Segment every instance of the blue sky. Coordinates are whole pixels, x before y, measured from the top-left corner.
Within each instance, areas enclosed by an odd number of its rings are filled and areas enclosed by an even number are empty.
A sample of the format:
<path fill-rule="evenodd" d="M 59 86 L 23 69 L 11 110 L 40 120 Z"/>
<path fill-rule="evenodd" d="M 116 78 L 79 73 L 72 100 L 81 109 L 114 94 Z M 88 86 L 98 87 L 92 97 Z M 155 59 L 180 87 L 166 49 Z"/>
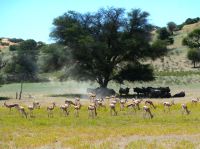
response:
<path fill-rule="evenodd" d="M 103 7 L 117 7 L 124 8 L 127 10 L 134 8 L 139 8 L 150 13 L 149 22 L 155 25 L 160 26 L 165 26 L 169 21 L 173 21 L 178 24 L 182 23 L 184 21 L 188 18 L 200 17 L 200 10 L 199 12 L 200 0 L 0 0 L 0 37 L 18 38 L 29 39 L 34 39 L 37 41 L 42 41 L 48 43 L 54 42 L 49 38 L 49 34 L 53 27 L 52 25 L 53 19 L 61 15 L 69 10 L 77 11 L 82 13 L 87 12 L 94 12 Z"/>

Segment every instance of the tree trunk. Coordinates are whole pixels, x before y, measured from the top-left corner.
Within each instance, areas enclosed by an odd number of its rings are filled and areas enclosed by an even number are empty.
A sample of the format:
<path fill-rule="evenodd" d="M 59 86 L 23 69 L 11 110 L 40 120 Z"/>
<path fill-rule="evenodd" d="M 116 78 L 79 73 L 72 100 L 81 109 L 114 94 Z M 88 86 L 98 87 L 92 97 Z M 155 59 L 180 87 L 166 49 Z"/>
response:
<path fill-rule="evenodd" d="M 23 81 L 21 81 L 21 87 L 19 95 L 19 101 L 21 99 L 23 88 Z"/>
<path fill-rule="evenodd" d="M 194 60 L 193 62 L 194 66 L 194 68 L 196 68 L 196 64 Z"/>
<path fill-rule="evenodd" d="M 108 79 L 104 79 L 106 80 L 102 81 L 102 83 L 99 83 L 100 87 L 105 88 L 107 88 L 108 82 L 109 82 Z"/>

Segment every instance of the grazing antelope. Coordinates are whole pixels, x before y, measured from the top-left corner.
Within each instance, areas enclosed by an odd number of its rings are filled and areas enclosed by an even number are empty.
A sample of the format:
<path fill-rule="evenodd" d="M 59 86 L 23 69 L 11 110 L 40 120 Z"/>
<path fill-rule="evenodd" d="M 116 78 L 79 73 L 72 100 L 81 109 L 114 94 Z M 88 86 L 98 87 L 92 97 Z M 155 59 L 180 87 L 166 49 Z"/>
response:
<path fill-rule="evenodd" d="M 29 105 L 28 108 L 30 112 L 30 117 L 33 117 L 33 110 L 36 108 L 38 108 L 39 110 L 40 106 L 39 102 L 33 102 L 33 105 Z"/>
<path fill-rule="evenodd" d="M 106 107 L 104 103 L 104 99 L 102 98 L 100 99 L 96 99 L 95 103 L 97 107 L 103 107 L 105 110 Z"/>
<path fill-rule="evenodd" d="M 173 105 L 175 105 L 173 100 L 172 102 L 171 100 L 171 104 L 170 102 L 165 102 L 163 103 L 164 107 L 164 111 L 165 113 L 165 109 L 168 108 L 168 111 L 170 111 L 170 107 Z"/>
<path fill-rule="evenodd" d="M 56 105 L 54 101 L 52 104 L 52 105 L 47 107 L 48 117 L 53 117 L 53 111 Z"/>
<path fill-rule="evenodd" d="M 76 105 L 74 105 L 75 113 L 74 112 L 75 117 L 79 117 L 79 110 L 80 110 L 82 105 L 80 103 Z"/>
<path fill-rule="evenodd" d="M 192 99 L 192 104 L 198 105 L 196 104 L 199 102 L 199 98 L 195 98 L 197 99 Z"/>
<path fill-rule="evenodd" d="M 69 100 L 65 100 L 65 104 L 71 105 L 75 105 L 75 103 L 73 101 Z"/>
<path fill-rule="evenodd" d="M 69 110 L 70 104 L 63 104 L 65 105 L 61 105 L 60 108 L 62 112 L 63 112 L 65 116 L 69 115 Z"/>
<path fill-rule="evenodd" d="M 10 104 L 8 105 L 5 101 L 4 104 L 5 107 L 10 109 L 11 112 L 11 109 L 17 106 L 20 106 L 17 104 Z"/>
<path fill-rule="evenodd" d="M 155 110 L 156 108 L 152 101 L 150 100 L 146 100 L 145 103 L 145 105 L 150 104 L 148 105 L 152 106 Z"/>
<path fill-rule="evenodd" d="M 124 110 L 125 105 L 127 101 L 127 99 L 124 100 L 120 99 L 120 111 Z"/>
<path fill-rule="evenodd" d="M 88 109 L 89 117 L 95 118 L 93 117 L 97 116 L 97 113 L 95 104 L 91 104 L 88 106 Z"/>
<path fill-rule="evenodd" d="M 151 112 L 149 107 L 147 106 L 143 106 L 143 110 L 144 112 L 143 116 L 144 118 L 147 117 L 147 113 L 149 115 L 151 119 L 153 118 L 153 114 Z"/>
<path fill-rule="evenodd" d="M 188 108 L 186 104 L 183 104 L 181 105 L 182 109 L 182 114 L 186 113 L 188 116 L 190 114 L 190 110 L 189 112 Z"/>
<path fill-rule="evenodd" d="M 16 108 L 23 117 L 24 115 L 27 119 L 27 114 L 23 106 L 21 106 L 17 105 Z"/>
<path fill-rule="evenodd" d="M 136 112 L 136 105 L 133 101 L 133 103 L 130 103 L 125 107 L 134 109 L 134 112 Z"/>

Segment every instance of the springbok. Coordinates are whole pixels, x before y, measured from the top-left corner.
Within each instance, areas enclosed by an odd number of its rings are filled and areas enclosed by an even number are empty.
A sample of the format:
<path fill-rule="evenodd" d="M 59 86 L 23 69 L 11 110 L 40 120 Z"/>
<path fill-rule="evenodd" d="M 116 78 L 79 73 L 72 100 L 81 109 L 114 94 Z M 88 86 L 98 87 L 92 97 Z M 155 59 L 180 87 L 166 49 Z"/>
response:
<path fill-rule="evenodd" d="M 97 108 L 102 107 L 105 109 L 106 107 L 104 103 L 104 99 L 102 97 L 101 99 L 97 99 L 95 100 L 95 104 Z"/>
<path fill-rule="evenodd" d="M 29 105 L 28 108 L 30 112 L 30 117 L 33 117 L 33 110 L 36 108 L 38 108 L 39 110 L 40 106 L 39 102 L 35 102 L 34 100 L 33 105 Z"/>
<path fill-rule="evenodd" d="M 150 100 L 146 100 L 145 103 L 145 105 L 150 104 L 148 105 L 152 106 L 155 110 L 156 108 L 152 101 Z"/>
<path fill-rule="evenodd" d="M 168 113 L 170 111 L 170 107 L 173 105 L 175 105 L 173 100 L 172 102 L 171 100 L 171 102 L 165 102 L 163 103 L 164 107 L 164 111 L 165 113 L 165 109 L 168 108 Z"/>
<path fill-rule="evenodd" d="M 188 108 L 186 104 L 182 104 L 181 106 L 182 110 L 182 114 L 186 113 L 188 116 L 190 114 L 190 110 L 189 112 Z"/>
<path fill-rule="evenodd" d="M 27 119 L 27 112 L 26 112 L 24 107 L 22 106 L 17 105 L 16 108 L 23 117 L 24 115 Z"/>
<path fill-rule="evenodd" d="M 94 104 L 90 104 L 88 107 L 88 111 L 89 117 L 95 118 L 93 117 L 97 116 L 96 105 Z"/>
<path fill-rule="evenodd" d="M 54 101 L 52 104 L 52 105 L 47 107 L 48 117 L 53 117 L 53 111 L 56 105 Z"/>
<path fill-rule="evenodd" d="M 109 104 L 110 108 L 110 114 L 112 115 L 117 115 L 117 112 L 115 107 L 117 102 L 117 99 L 113 99 L 115 100 L 111 101 L 110 106 Z M 114 114 L 113 113 L 114 111 Z"/>
<path fill-rule="evenodd" d="M 90 102 L 94 102 L 95 98 L 96 98 L 96 94 L 90 93 L 89 92 L 89 96 Z"/>
<path fill-rule="evenodd" d="M 79 117 L 79 110 L 80 110 L 82 105 L 80 103 L 76 105 L 74 105 L 75 113 L 74 112 L 75 117 Z"/>
<path fill-rule="evenodd" d="M 61 111 L 63 112 L 65 116 L 69 115 L 69 110 L 70 104 L 68 104 L 64 103 L 66 104 L 60 106 Z"/>
<path fill-rule="evenodd" d="M 153 114 L 151 112 L 149 107 L 147 106 L 143 106 L 143 110 L 144 112 L 143 116 L 144 118 L 147 117 L 148 114 L 152 120 L 153 117 Z"/>
<path fill-rule="evenodd" d="M 198 105 L 196 104 L 199 102 L 199 98 L 195 98 L 197 99 L 192 99 L 192 104 Z"/>
<path fill-rule="evenodd" d="M 126 99 L 124 100 L 120 99 L 120 111 L 124 110 L 125 105 L 128 100 Z"/>
<path fill-rule="evenodd" d="M 9 105 L 5 102 L 4 101 L 4 105 L 7 109 L 8 107 L 11 113 L 11 109 L 17 106 L 20 106 L 17 104 L 9 104 Z"/>
<path fill-rule="evenodd" d="M 133 104 L 134 102 L 137 107 L 139 111 L 140 109 L 140 103 L 142 102 L 142 98 L 141 100 L 135 99 L 133 99 Z"/>

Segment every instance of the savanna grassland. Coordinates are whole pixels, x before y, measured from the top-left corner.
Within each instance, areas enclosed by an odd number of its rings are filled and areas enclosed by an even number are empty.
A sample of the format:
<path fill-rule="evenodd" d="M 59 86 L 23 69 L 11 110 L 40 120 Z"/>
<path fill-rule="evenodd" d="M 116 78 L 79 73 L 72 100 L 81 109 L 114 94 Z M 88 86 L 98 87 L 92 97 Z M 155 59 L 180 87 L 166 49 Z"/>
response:
<path fill-rule="evenodd" d="M 144 119 L 142 110 L 137 111 L 136 113 L 131 109 L 126 109 L 123 111 L 119 111 L 119 105 L 117 105 L 118 116 L 111 116 L 109 109 L 107 100 L 106 102 L 106 109 L 102 108 L 98 109 L 98 116 L 93 119 L 88 117 L 88 112 L 87 108 L 89 101 L 83 96 L 87 87 L 95 87 L 96 84 L 85 82 L 73 82 L 75 81 L 61 82 L 35 83 L 25 83 L 23 97 L 21 101 L 14 99 L 15 93 L 20 87 L 20 84 L 12 84 L 4 85 L 0 88 L 1 96 L 7 97 L 11 97 L 12 99 L 7 100 L 7 103 L 18 103 L 26 108 L 27 112 L 27 106 L 32 104 L 35 99 L 41 103 L 41 109 L 34 109 L 34 118 L 23 118 L 15 108 L 10 111 L 1 105 L 0 110 L 0 148 L 4 149 L 9 148 L 34 148 L 38 149 L 61 148 L 91 148 L 104 149 L 131 148 L 200 148 L 200 128 L 199 124 L 200 120 L 200 105 L 192 105 L 190 100 L 194 97 L 199 97 L 199 83 L 195 80 L 191 83 L 186 83 L 187 79 L 183 81 L 186 76 L 182 76 L 181 79 L 174 75 L 173 80 L 179 80 L 179 86 L 171 80 L 171 83 L 165 79 L 161 78 L 147 84 L 135 83 L 136 84 L 126 83 L 130 87 L 152 85 L 157 86 L 162 82 L 164 86 L 169 85 L 171 89 L 172 94 L 182 90 L 186 91 L 186 97 L 182 98 L 174 98 L 175 103 L 170 112 L 164 112 L 162 103 L 165 101 L 170 101 L 173 99 L 152 99 L 155 103 L 157 107 L 156 109 L 151 109 L 154 116 L 154 119 Z M 73 107 L 71 107 L 69 116 L 65 117 L 60 111 L 59 106 L 63 104 L 65 99 L 74 100 L 74 96 L 80 96 L 83 107 L 81 108 L 79 117 L 75 117 Z M 56 106 L 53 118 L 48 118 L 46 109 L 53 101 L 56 102 Z M 181 103 L 188 103 L 188 107 L 191 111 L 191 115 L 181 115 Z M 109 87 L 115 88 L 116 92 L 119 87 L 120 86 L 112 82 Z M 129 94 L 133 93 L 132 88 Z M 29 93 L 33 98 L 29 98 Z M 3 99 L 0 103 L 3 105 Z M 143 101 L 141 107 L 145 104 Z"/>
<path fill-rule="evenodd" d="M 54 79 L 54 75 L 48 75 L 50 82 L 30 83 L 24 83 L 23 95 L 21 100 L 15 100 L 16 93 L 20 90 L 20 83 L 5 84 L 0 87 L 0 97 L 5 97 L 10 98 L 5 102 L 10 103 L 17 103 L 25 107 L 28 112 L 27 106 L 32 104 L 33 101 L 39 101 L 41 105 L 41 109 L 35 109 L 33 118 L 28 115 L 27 119 L 21 116 L 15 108 L 10 111 L 3 106 L 4 100 L 0 100 L 0 149 L 70 149 L 119 149 L 124 148 L 129 149 L 133 149 L 137 148 L 142 149 L 187 149 L 200 148 L 200 104 L 192 105 L 191 100 L 200 96 L 200 76 L 199 69 L 192 68 L 191 62 L 186 58 L 187 50 L 181 43 L 182 39 L 190 32 L 194 29 L 199 28 L 199 23 L 184 26 L 182 30 L 174 33 L 174 44 L 170 46 L 171 51 L 163 60 L 159 59 L 151 63 L 155 67 L 156 80 L 149 82 L 135 82 L 133 83 L 125 82 L 125 86 L 130 88 L 130 94 L 133 94 L 133 88 L 145 86 L 161 87 L 170 86 L 172 96 L 178 92 L 185 91 L 186 95 L 184 98 L 156 99 L 152 99 L 157 108 L 151 110 L 154 116 L 154 119 L 143 119 L 143 110 L 139 110 L 135 113 L 132 109 L 126 109 L 123 111 L 119 111 L 119 105 L 117 105 L 118 116 L 111 116 L 108 104 L 106 100 L 106 109 L 102 108 L 97 110 L 98 114 L 94 119 L 88 117 L 88 112 L 87 108 L 89 101 L 86 95 L 86 88 L 96 88 L 99 85 L 92 82 L 78 82 L 72 81 L 60 82 Z M 82 106 L 79 117 L 75 117 L 73 107 L 71 107 L 69 116 L 65 117 L 60 111 L 59 106 L 64 104 L 65 99 L 74 100 L 74 97 L 80 97 Z M 175 100 L 175 105 L 171 107 L 171 112 L 163 112 L 163 102 Z M 46 109 L 54 101 L 56 105 L 53 118 L 48 118 Z M 190 115 L 181 115 L 181 104 L 186 103 L 191 111 Z M 114 89 L 118 93 L 120 85 L 112 82 L 107 86 Z M 145 104 L 142 101 L 141 107 Z M 7 49 L 8 57 L 9 54 Z"/>

